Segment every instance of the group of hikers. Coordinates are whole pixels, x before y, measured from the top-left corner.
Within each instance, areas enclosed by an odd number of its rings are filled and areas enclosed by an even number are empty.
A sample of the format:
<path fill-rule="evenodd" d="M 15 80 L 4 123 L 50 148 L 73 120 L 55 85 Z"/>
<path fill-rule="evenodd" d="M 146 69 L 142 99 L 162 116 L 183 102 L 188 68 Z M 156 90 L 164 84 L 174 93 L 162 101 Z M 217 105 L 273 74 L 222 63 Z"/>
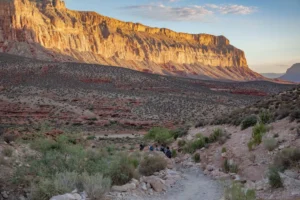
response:
<path fill-rule="evenodd" d="M 168 146 L 166 147 L 165 145 L 161 145 L 160 148 L 157 144 L 155 145 L 150 145 L 149 147 L 149 151 L 160 151 L 164 153 L 168 158 L 172 158 L 172 153 L 169 147 Z M 145 147 L 145 145 L 144 144 L 140 144 L 140 151 L 143 151 Z"/>

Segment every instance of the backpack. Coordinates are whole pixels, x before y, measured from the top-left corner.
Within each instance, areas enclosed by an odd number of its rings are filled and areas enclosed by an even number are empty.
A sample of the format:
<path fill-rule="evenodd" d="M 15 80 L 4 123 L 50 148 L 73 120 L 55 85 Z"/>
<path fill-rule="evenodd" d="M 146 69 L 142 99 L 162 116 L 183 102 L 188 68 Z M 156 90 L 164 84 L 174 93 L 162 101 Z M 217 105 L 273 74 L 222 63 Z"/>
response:
<path fill-rule="evenodd" d="M 168 158 L 172 158 L 172 154 L 170 150 L 168 150 L 166 151 L 166 155 Z"/>

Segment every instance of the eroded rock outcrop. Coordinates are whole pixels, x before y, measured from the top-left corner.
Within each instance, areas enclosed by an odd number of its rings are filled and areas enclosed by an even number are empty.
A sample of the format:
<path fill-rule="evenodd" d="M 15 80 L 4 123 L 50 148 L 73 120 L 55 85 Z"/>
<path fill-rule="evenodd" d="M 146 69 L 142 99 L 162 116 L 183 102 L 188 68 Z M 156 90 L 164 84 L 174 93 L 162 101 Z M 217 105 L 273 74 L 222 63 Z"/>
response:
<path fill-rule="evenodd" d="M 249 80 L 263 78 L 259 75 L 251 71 L 248 67 L 244 52 L 232 46 L 227 38 L 223 36 L 216 36 L 205 34 L 191 34 L 179 33 L 163 28 L 153 28 L 135 23 L 121 21 L 100 15 L 94 12 L 82 12 L 69 10 L 61 0 L 0 0 L 0 52 L 5 52 L 47 60 L 64 61 L 77 61 L 125 67 L 140 71 L 170 75 L 187 76 L 197 78 L 217 78 L 241 80 Z"/>

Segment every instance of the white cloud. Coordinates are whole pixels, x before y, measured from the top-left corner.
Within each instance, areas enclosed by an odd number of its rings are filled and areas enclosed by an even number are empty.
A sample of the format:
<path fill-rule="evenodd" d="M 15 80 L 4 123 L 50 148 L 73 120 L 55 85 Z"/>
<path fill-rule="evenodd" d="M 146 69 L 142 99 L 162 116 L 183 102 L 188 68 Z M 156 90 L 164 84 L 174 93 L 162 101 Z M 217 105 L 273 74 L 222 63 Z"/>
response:
<path fill-rule="evenodd" d="M 206 21 L 210 17 L 216 14 L 220 14 L 224 15 L 228 14 L 245 15 L 250 14 L 256 11 L 256 7 L 249 7 L 241 5 L 235 5 L 231 4 L 225 5 L 207 4 L 203 5 L 183 6 L 179 7 L 167 6 L 163 4 L 149 4 L 147 5 L 129 6 L 121 8 L 129 11 L 133 14 L 146 18 L 157 20 L 170 21 Z M 166 0 L 164 1 L 173 2 L 178 0 Z"/>
<path fill-rule="evenodd" d="M 245 15 L 250 14 L 256 11 L 257 9 L 254 7 L 249 7 L 241 5 L 233 5 L 235 4 L 224 5 L 206 4 L 205 7 L 210 8 L 217 11 L 218 12 L 222 14 L 238 14 Z"/>

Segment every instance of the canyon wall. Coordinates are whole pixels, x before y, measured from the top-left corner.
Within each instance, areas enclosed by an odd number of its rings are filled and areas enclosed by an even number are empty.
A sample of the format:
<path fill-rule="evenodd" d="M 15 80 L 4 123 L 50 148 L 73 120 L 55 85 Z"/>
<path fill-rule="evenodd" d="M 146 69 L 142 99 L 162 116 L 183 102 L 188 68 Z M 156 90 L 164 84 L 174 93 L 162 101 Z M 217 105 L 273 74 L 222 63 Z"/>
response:
<path fill-rule="evenodd" d="M 4 52 L 53 61 L 77 61 L 124 67 L 136 70 L 153 73 L 201 78 L 208 78 L 242 80 L 253 80 L 258 79 L 262 77 L 249 69 L 247 63 L 244 52 L 231 45 L 228 39 L 223 36 L 216 36 L 205 34 L 193 34 L 179 33 L 163 28 L 153 28 L 140 24 L 121 21 L 100 15 L 94 12 L 87 12 L 73 11 L 66 8 L 65 3 L 60 0 L 0 0 L 0 52 Z"/>

